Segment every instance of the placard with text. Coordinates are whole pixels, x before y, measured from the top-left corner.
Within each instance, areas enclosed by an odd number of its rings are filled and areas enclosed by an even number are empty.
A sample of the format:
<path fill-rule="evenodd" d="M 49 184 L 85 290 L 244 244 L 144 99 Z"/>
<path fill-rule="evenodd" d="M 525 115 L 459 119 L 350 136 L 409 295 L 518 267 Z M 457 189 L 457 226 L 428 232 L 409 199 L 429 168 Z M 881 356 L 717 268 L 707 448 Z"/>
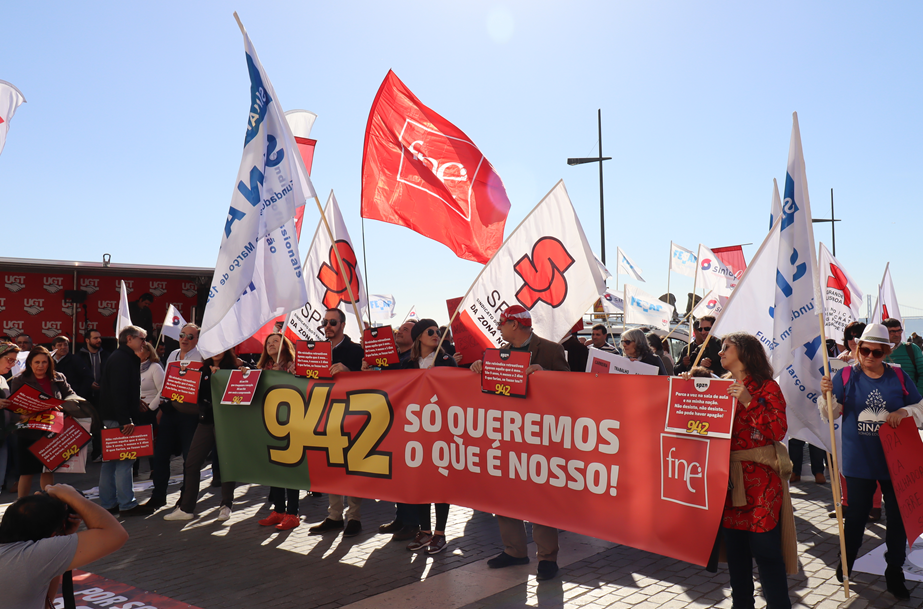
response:
<path fill-rule="evenodd" d="M 78 423 L 71 417 L 65 417 L 63 427 L 61 432 L 51 437 L 44 436 L 32 444 L 29 449 L 44 466 L 52 471 L 71 458 L 79 453 L 80 449 L 91 440 L 91 435 Z"/>
<path fill-rule="evenodd" d="M 202 366 L 202 362 L 186 361 L 168 363 L 161 395 L 164 398 L 175 402 L 197 404 L 199 386 L 201 381 L 201 374 L 199 370 Z"/>
<path fill-rule="evenodd" d="M 34 414 L 26 421 L 26 428 L 54 433 L 60 433 L 63 428 L 65 416 L 63 412 L 54 410 L 50 410 L 43 412 Z"/>
<path fill-rule="evenodd" d="M 885 423 L 879 427 L 879 434 L 907 538 L 911 546 L 923 532 L 923 443 L 912 416 L 903 419 L 896 429 Z"/>
<path fill-rule="evenodd" d="M 8 409 L 17 414 L 32 414 L 44 412 L 55 408 L 64 404 L 64 400 L 58 399 L 48 395 L 29 385 L 23 385 L 15 392 L 9 398 L 14 405 Z"/>
<path fill-rule="evenodd" d="M 250 405 L 254 397 L 260 376 L 261 371 L 257 370 L 233 370 L 230 374 L 229 380 L 221 399 L 221 404 L 231 404 Z"/>
<path fill-rule="evenodd" d="M 102 430 L 102 453 L 103 461 L 109 461 L 132 460 L 141 457 L 153 455 L 153 434 L 151 425 L 135 426 L 130 435 L 123 434 L 120 428 L 111 428 Z"/>
<path fill-rule="evenodd" d="M 297 340 L 296 345 L 296 375 L 311 379 L 331 379 L 329 371 L 332 364 L 332 347 L 330 341 L 315 341 Z"/>
<path fill-rule="evenodd" d="M 364 360 L 369 366 L 383 368 L 399 364 L 400 360 L 394 337 L 393 330 L 389 325 L 384 327 L 370 328 L 364 330 L 363 337 Z"/>
<path fill-rule="evenodd" d="M 484 353 L 481 376 L 482 392 L 487 393 L 522 398 L 526 397 L 528 376 L 526 372 L 531 362 L 531 353 L 527 351 L 516 351 L 505 349 L 487 349 Z"/>
<path fill-rule="evenodd" d="M 701 437 L 709 437 L 730 438 L 733 420 L 735 399 L 727 393 L 729 386 L 735 381 L 697 377 L 686 380 L 678 377 L 671 377 L 666 422 L 664 431 L 668 432 L 688 434 Z"/>

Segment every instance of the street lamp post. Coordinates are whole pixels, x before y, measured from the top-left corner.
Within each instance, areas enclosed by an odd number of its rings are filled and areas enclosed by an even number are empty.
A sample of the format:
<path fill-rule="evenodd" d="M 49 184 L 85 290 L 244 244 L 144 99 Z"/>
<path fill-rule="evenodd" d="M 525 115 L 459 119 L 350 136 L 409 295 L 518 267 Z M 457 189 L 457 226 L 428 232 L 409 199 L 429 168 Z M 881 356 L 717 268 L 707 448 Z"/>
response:
<path fill-rule="evenodd" d="M 835 222 L 839 222 L 841 220 L 835 218 L 833 192 L 833 188 L 831 188 L 831 218 L 827 219 L 813 218 L 811 222 L 816 223 L 831 222 L 832 238 L 832 253 L 835 258 L 836 253 L 835 244 Z"/>
<path fill-rule="evenodd" d="M 604 265 L 606 263 L 605 244 L 604 205 L 603 176 L 603 161 L 611 160 L 611 157 L 602 157 L 601 109 L 598 109 L 598 126 L 599 148 L 599 156 L 588 158 L 567 158 L 567 164 L 572 166 L 595 162 L 599 162 L 600 196 L 600 209 L 601 259 Z"/>

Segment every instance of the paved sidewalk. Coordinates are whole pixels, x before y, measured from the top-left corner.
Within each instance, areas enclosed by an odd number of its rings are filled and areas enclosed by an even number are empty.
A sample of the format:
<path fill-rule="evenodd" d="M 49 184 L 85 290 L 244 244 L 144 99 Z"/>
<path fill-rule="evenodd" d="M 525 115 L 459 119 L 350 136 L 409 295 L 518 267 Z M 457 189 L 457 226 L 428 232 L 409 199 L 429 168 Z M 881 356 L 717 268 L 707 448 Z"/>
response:
<path fill-rule="evenodd" d="M 363 533 L 349 540 L 337 535 L 311 536 L 306 529 L 326 517 L 327 498 L 304 497 L 300 503 L 304 525 L 286 533 L 256 525 L 269 511 L 266 486 L 242 485 L 236 490 L 233 516 L 227 523 L 217 523 L 218 493 L 204 478 L 197 519 L 187 522 L 164 522 L 166 508 L 147 518 L 130 518 L 122 521 L 132 537 L 122 550 L 87 567 L 87 571 L 205 609 L 267 607 L 275 609 L 346 607 L 354 608 L 411 607 L 472 609 L 518 607 L 641 607 L 646 608 L 730 607 L 728 576 L 724 566 L 714 575 L 694 565 L 570 533 L 561 532 L 560 574 L 554 581 L 538 583 L 534 576 L 536 563 L 499 570 L 488 570 L 485 561 L 502 550 L 495 520 L 491 515 L 459 507 L 451 508 L 445 552 L 432 556 L 408 552 L 402 543 L 389 543 L 389 536 L 377 534 L 377 526 L 394 518 L 394 504 L 366 500 L 362 507 Z M 816 485 L 811 477 L 792 487 L 803 572 L 789 579 L 792 599 L 798 607 L 859 609 L 892 606 L 923 607 L 923 584 L 908 582 L 912 600 L 899 604 L 885 591 L 884 578 L 855 572 L 851 600 L 844 603 L 842 586 L 834 579 L 833 565 L 837 555 L 836 521 L 826 516 L 831 507 L 830 485 Z M 97 485 L 99 464 L 92 464 L 87 475 L 58 475 L 58 480 L 88 491 Z M 884 524 L 870 525 L 861 553 L 868 552 L 883 541 Z M 0 511 L 15 498 L 6 492 L 0 498 Z M 178 485 L 173 485 L 169 498 L 170 506 L 178 500 Z M 757 588 L 756 607 L 766 606 Z M 180 460 L 173 460 L 174 473 L 179 472 Z"/>

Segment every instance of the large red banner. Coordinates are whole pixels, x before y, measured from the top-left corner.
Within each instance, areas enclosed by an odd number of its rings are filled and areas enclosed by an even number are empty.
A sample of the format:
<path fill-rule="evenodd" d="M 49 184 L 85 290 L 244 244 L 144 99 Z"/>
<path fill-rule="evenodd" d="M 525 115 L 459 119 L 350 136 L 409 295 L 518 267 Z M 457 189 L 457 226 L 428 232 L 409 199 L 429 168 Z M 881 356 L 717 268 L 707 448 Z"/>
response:
<path fill-rule="evenodd" d="M 703 565 L 707 562 L 715 537 L 727 490 L 729 440 L 701 433 L 666 433 L 669 378 L 652 376 L 597 375 L 544 371 L 531 375 L 526 400 L 481 393 L 479 376 L 465 369 L 436 368 L 424 371 L 392 371 L 339 374 L 334 381 L 310 381 L 279 372 L 264 372 L 252 406 L 220 405 L 215 407 L 219 452 L 225 477 L 239 481 L 409 503 L 445 502 L 558 527 Z M 229 374 L 220 370 L 212 385 L 217 405 Z"/>

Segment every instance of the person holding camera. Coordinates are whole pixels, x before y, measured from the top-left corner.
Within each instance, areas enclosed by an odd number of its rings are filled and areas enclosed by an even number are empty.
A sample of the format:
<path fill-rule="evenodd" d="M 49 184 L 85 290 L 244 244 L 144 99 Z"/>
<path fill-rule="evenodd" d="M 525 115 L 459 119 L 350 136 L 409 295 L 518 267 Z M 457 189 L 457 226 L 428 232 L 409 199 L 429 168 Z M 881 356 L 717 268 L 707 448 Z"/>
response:
<path fill-rule="evenodd" d="M 64 484 L 48 485 L 44 492 L 20 498 L 7 509 L 0 523 L 0 588 L 3 592 L 4 606 L 26 609 L 37 609 L 53 606 L 61 575 L 67 571 L 84 566 L 121 548 L 128 539 L 128 533 L 109 512 L 85 498 L 71 486 Z M 77 532 L 81 521 L 86 525 L 86 530 Z"/>

